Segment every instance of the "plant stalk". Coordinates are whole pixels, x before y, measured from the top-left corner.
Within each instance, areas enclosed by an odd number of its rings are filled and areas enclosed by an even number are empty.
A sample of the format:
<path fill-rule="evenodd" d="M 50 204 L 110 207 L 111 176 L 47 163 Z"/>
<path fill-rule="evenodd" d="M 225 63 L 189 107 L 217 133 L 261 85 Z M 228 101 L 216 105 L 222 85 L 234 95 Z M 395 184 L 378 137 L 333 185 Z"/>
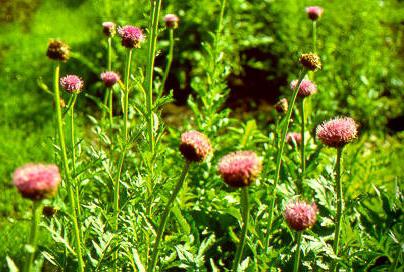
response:
<path fill-rule="evenodd" d="M 279 148 L 277 152 L 276 163 L 276 167 L 275 178 L 272 192 L 271 197 L 269 209 L 269 218 L 267 228 L 267 237 L 265 243 L 265 252 L 268 250 L 273 218 L 274 209 L 276 194 L 276 190 L 278 182 L 279 182 L 281 165 L 283 151 L 285 143 L 286 135 L 288 131 L 289 124 L 298 91 L 303 80 L 307 72 L 305 68 L 303 68 L 299 76 L 298 81 L 292 95 L 291 99 L 289 100 L 290 104 L 287 112 L 285 116 L 285 121 L 282 128 L 281 132 L 281 136 L 279 144 Z"/>
<path fill-rule="evenodd" d="M 343 148 L 342 147 L 337 149 L 336 173 L 336 184 L 337 204 L 336 225 L 334 237 L 333 249 L 336 256 L 338 256 L 339 252 L 339 247 L 340 235 L 342 219 L 343 198 L 341 180 L 341 161 Z M 334 263 L 334 267 L 332 271 L 339 271 L 337 263 Z"/>
<path fill-rule="evenodd" d="M 66 182 L 65 182 L 68 193 L 70 205 L 72 210 L 72 217 L 74 228 L 74 232 L 76 244 L 76 253 L 78 260 L 78 271 L 83 272 L 85 267 L 82 256 L 81 239 L 79 224 L 78 223 L 77 210 L 74 191 L 73 190 L 71 182 L 72 182 L 70 168 L 69 168 L 65 138 L 63 125 L 62 114 L 60 106 L 59 76 L 60 67 L 59 63 L 55 63 L 53 80 L 54 96 L 54 101 L 56 112 L 56 117 L 57 121 L 62 161 L 65 174 Z"/>
<path fill-rule="evenodd" d="M 181 188 L 184 182 L 189 169 L 191 163 L 187 160 L 182 171 L 182 173 L 174 189 L 170 198 L 167 203 L 162 216 L 161 219 L 158 230 L 155 243 L 153 249 L 153 251 L 150 266 L 148 267 L 148 271 L 150 272 L 154 272 L 157 264 L 159 249 L 159 245 L 163 236 L 166 224 L 168 220 L 168 217 L 173 206 L 177 195 Z"/>
<path fill-rule="evenodd" d="M 303 98 L 300 105 L 301 117 L 301 146 L 300 144 L 301 152 L 301 176 L 300 183 L 298 183 L 298 193 L 302 195 L 303 194 L 303 190 L 305 174 L 306 166 L 305 147 L 305 109 L 304 105 L 305 101 Z"/>
<path fill-rule="evenodd" d="M 313 53 L 316 53 L 317 49 L 317 34 L 316 27 L 317 29 L 316 24 L 317 26 L 315 19 L 312 23 L 312 35 L 313 49 Z"/>
<path fill-rule="evenodd" d="M 247 236 L 248 229 L 249 223 L 249 206 L 248 191 L 248 187 L 243 187 L 241 194 L 241 212 L 243 220 L 242 234 L 238 248 L 235 257 L 232 271 L 237 271 L 243 255 L 244 247 Z"/>
<path fill-rule="evenodd" d="M 299 271 L 300 261 L 301 244 L 302 240 L 302 233 L 300 230 L 297 234 L 297 239 L 296 237 L 297 245 L 297 246 L 294 259 L 294 265 L 293 272 L 297 272 Z"/>
<path fill-rule="evenodd" d="M 41 215 L 41 202 L 37 201 L 33 201 L 32 211 L 31 228 L 29 240 L 29 245 L 32 247 L 27 258 L 24 269 L 25 272 L 31 272 L 37 247 L 37 240 Z"/>
<path fill-rule="evenodd" d="M 173 28 L 169 28 L 169 52 L 167 57 L 167 61 L 165 69 L 162 80 L 160 89 L 159 94 L 160 95 L 162 94 L 165 88 L 165 84 L 169 74 L 171 67 L 173 58 L 174 40 L 174 30 Z"/>

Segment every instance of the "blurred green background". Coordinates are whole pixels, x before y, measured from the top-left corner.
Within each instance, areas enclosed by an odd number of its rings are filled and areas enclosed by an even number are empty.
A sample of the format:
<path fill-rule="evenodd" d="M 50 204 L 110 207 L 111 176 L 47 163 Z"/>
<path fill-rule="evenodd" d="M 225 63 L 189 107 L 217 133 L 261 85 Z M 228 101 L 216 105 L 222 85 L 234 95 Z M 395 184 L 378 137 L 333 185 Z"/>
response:
<path fill-rule="evenodd" d="M 380 168 L 372 172 L 375 184 L 391 185 L 393 181 L 402 180 L 401 165 L 404 157 L 401 142 L 403 138 L 403 92 L 404 50 L 403 46 L 404 16 L 404 2 L 396 0 L 380 1 L 372 0 L 310 1 L 290 0 L 286 1 L 266 0 L 231 0 L 227 10 L 224 30 L 228 38 L 225 59 L 233 67 L 227 82 L 231 90 L 228 104 L 240 118 L 256 117 L 264 125 L 273 119 L 272 105 L 284 94 L 288 93 L 288 84 L 297 73 L 296 61 L 300 53 L 311 50 L 311 22 L 307 20 L 304 8 L 309 5 L 322 5 L 326 11 L 318 24 L 318 50 L 325 67 L 315 76 L 319 91 L 311 103 L 313 124 L 336 115 L 350 115 L 361 123 L 361 132 L 372 155 L 367 159 L 381 164 Z M 0 238 L 0 256 L 8 255 L 18 260 L 21 249 L 13 245 L 25 243 L 29 214 L 26 208 L 29 203 L 21 199 L 9 182 L 14 168 L 27 161 L 52 161 L 50 136 L 54 135 L 51 98 L 37 85 L 40 80 L 50 86 L 52 63 L 44 56 L 49 38 L 59 38 L 69 43 L 75 55 L 63 69 L 60 74 L 77 73 L 86 81 L 86 92 L 98 96 L 102 95 L 98 76 L 104 66 L 106 42 L 101 30 L 101 22 L 113 21 L 121 25 L 128 23 L 147 28 L 148 0 L 111 1 L 91 0 L 84 1 L 72 0 L 2 0 L 0 6 L 0 90 L 2 97 L 0 104 Z M 176 34 L 177 39 L 173 69 L 168 84 L 169 89 L 174 89 L 177 109 L 184 111 L 187 96 L 192 93 L 192 78 L 201 73 L 202 42 L 210 40 L 210 32 L 216 29 L 216 16 L 219 8 L 218 1 L 206 0 L 166 0 L 164 4 L 163 13 L 177 13 L 181 19 L 181 25 Z M 157 58 L 157 64 L 163 64 L 167 45 L 167 33 L 161 33 L 159 45 L 161 52 Z M 114 68 L 122 73 L 121 65 L 123 51 L 115 39 Z M 82 117 L 97 110 L 91 101 L 80 101 L 79 106 Z M 145 65 L 145 48 L 137 52 L 135 58 L 138 65 Z M 355 180 L 354 188 L 362 188 L 361 180 Z M 0 269 L 5 269 L 4 258 L 0 258 Z M 86 127 L 85 118 L 81 118 L 82 131 Z M 42 243 L 46 243 L 48 237 L 42 236 Z"/>

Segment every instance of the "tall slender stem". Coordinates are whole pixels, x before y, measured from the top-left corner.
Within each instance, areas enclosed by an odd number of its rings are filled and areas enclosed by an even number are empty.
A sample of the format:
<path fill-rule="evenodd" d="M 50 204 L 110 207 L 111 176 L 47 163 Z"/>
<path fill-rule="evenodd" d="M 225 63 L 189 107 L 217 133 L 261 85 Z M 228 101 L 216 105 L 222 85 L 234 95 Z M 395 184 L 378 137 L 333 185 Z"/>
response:
<path fill-rule="evenodd" d="M 293 272 L 297 272 L 299 271 L 300 261 L 301 244 L 302 240 L 302 233 L 300 230 L 298 233 L 297 231 L 296 243 L 297 241 L 297 246 L 294 259 L 294 267 Z"/>
<path fill-rule="evenodd" d="M 158 26 L 159 16 L 161 8 L 162 0 L 151 0 L 152 15 L 149 24 L 150 33 L 151 33 L 149 40 L 148 49 L 148 57 L 146 69 L 145 87 L 146 93 L 146 107 L 148 115 L 148 127 L 149 141 L 150 149 L 153 154 L 154 150 L 154 134 L 153 130 L 154 126 L 153 111 L 152 112 L 153 102 L 153 75 L 155 58 L 158 32 Z"/>
<path fill-rule="evenodd" d="M 25 272 L 31 272 L 33 262 L 36 251 L 37 245 L 37 239 L 38 235 L 39 225 L 41 214 L 41 203 L 38 201 L 34 201 L 33 204 L 32 209 L 31 228 L 29 240 L 29 245 L 32 247 L 27 258 L 24 269 Z"/>
<path fill-rule="evenodd" d="M 73 96 L 70 109 L 69 108 L 70 114 L 70 118 L 71 124 L 70 122 L 71 134 L 71 149 L 72 163 L 73 175 L 75 174 L 76 168 L 76 150 L 75 143 L 76 145 L 75 138 L 75 126 L 74 109 L 76 102 L 78 94 L 74 93 Z M 77 212 L 79 219 L 81 216 L 80 201 L 79 194 L 79 190 L 78 185 L 75 191 L 77 211 Z"/>
<path fill-rule="evenodd" d="M 126 63 L 125 73 L 125 77 L 124 104 L 124 136 L 125 144 L 127 143 L 128 139 L 128 121 L 129 101 L 129 87 L 130 73 L 132 54 L 132 49 L 130 49 L 127 54 Z"/>
<path fill-rule="evenodd" d="M 170 198 L 167 203 L 162 216 L 161 219 L 158 230 L 155 243 L 153 249 L 152 257 L 150 265 L 147 270 L 150 272 L 154 272 L 157 264 L 159 244 L 160 244 L 170 212 L 175 200 L 177 195 L 181 188 L 184 182 L 190 166 L 190 162 L 188 161 L 187 160 L 182 171 L 182 173 L 174 189 Z"/>
<path fill-rule="evenodd" d="M 301 117 L 301 146 L 300 144 L 301 152 L 301 176 L 300 183 L 298 183 L 298 190 L 299 194 L 302 194 L 303 192 L 304 181 L 305 175 L 306 166 L 305 147 L 305 109 L 304 105 L 305 101 L 303 98 L 300 105 Z"/>
<path fill-rule="evenodd" d="M 245 243 L 247 235 L 249 223 L 249 206 L 248 191 L 248 187 L 243 187 L 241 194 L 241 212 L 243 220 L 242 234 L 238 248 L 235 257 L 233 264 L 233 268 L 232 271 L 237 271 L 243 254 L 244 248 Z"/>
<path fill-rule="evenodd" d="M 343 148 L 342 147 L 337 149 L 336 173 L 336 184 L 337 204 L 336 225 L 334 239 L 333 247 L 335 255 L 338 256 L 339 252 L 339 246 L 340 234 L 342 219 L 343 197 L 342 193 L 341 178 L 341 160 Z M 336 262 L 334 265 L 333 271 L 338 271 L 338 266 Z"/>
<path fill-rule="evenodd" d="M 317 49 L 317 36 L 316 31 L 317 33 L 316 28 L 316 23 L 315 19 L 312 23 L 312 35 L 313 49 L 313 53 L 316 53 Z"/>
<path fill-rule="evenodd" d="M 112 117 L 111 119 L 112 111 L 112 103 L 108 103 L 111 101 L 112 97 L 112 88 L 107 88 L 106 91 L 104 98 L 104 103 L 105 107 L 102 112 L 102 119 L 104 120 L 106 113 L 106 108 L 108 109 L 110 120 L 110 127 L 112 127 Z M 111 71 L 112 69 L 112 38 L 110 37 L 108 37 L 107 42 L 108 42 L 107 49 L 107 71 Z"/>
<path fill-rule="evenodd" d="M 161 95 L 163 92 L 165 87 L 165 83 L 168 77 L 172 63 L 173 58 L 174 40 L 174 30 L 173 28 L 169 28 L 169 52 L 167 58 L 167 62 L 163 76 L 159 93 Z"/>
<path fill-rule="evenodd" d="M 267 235 L 265 243 L 265 251 L 267 251 L 269 244 L 269 239 L 272 226 L 273 217 L 274 209 L 276 194 L 276 190 L 280 175 L 281 164 L 283 151 L 285 143 L 286 135 L 288 131 L 289 124 L 292 112 L 297 95 L 298 91 L 303 80 L 306 74 L 306 69 L 305 71 L 304 67 L 299 76 L 298 81 L 294 90 L 291 98 L 289 102 L 290 104 L 287 112 L 284 118 L 285 118 L 281 132 L 281 136 L 277 153 L 276 162 L 276 167 L 275 178 L 272 192 L 271 197 L 269 209 L 269 218 L 267 228 Z"/>
<path fill-rule="evenodd" d="M 54 70 L 53 82 L 54 94 L 54 101 L 56 112 L 57 125 L 58 125 L 59 140 L 61 149 L 61 154 L 63 166 L 65 174 L 65 182 L 68 193 L 70 205 L 72 210 L 72 217 L 74 228 L 74 232 L 76 244 L 76 252 L 78 260 L 78 271 L 83 272 L 85 267 L 82 256 L 81 239 L 79 224 L 78 223 L 77 210 L 74 191 L 73 190 L 71 182 L 72 182 L 70 168 L 69 168 L 65 138 L 63 125 L 62 114 L 60 106 L 59 77 L 60 65 L 56 62 Z"/>

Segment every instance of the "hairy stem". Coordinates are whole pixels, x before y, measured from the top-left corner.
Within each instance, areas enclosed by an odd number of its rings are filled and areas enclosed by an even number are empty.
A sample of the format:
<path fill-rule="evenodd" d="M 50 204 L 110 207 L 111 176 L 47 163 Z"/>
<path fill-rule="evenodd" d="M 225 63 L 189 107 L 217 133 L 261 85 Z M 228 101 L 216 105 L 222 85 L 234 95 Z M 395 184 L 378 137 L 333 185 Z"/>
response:
<path fill-rule="evenodd" d="M 267 228 L 267 235 L 265 243 L 265 251 L 267 251 L 269 246 L 269 241 L 272 225 L 274 210 L 275 201 L 276 195 L 276 190 L 278 182 L 279 182 L 281 165 L 283 151 L 285 143 L 286 135 L 288 131 L 289 124 L 297 94 L 301 84 L 306 74 L 306 69 L 305 71 L 304 67 L 299 76 L 298 81 L 294 90 L 291 99 L 289 100 L 289 104 L 288 110 L 286 114 L 281 132 L 281 136 L 279 144 L 279 147 L 277 151 L 276 164 L 275 178 L 271 196 L 270 204 L 269 209 L 269 218 Z"/>
<path fill-rule="evenodd" d="M 40 219 L 41 215 L 41 203 L 38 201 L 34 201 L 33 204 L 32 209 L 31 228 L 29 240 L 29 244 L 32 248 L 27 257 L 27 259 L 24 267 L 24 271 L 27 272 L 31 272 L 32 268 L 32 264 L 33 264 L 37 246 L 37 240 L 39 228 Z"/>
<path fill-rule="evenodd" d="M 188 161 L 187 160 L 182 171 L 182 173 L 174 189 L 170 198 L 167 203 L 162 216 L 161 219 L 158 230 L 155 242 L 153 249 L 151 261 L 149 268 L 148 266 L 148 271 L 150 272 L 154 272 L 157 264 L 159 249 L 159 245 L 161 241 L 170 212 L 172 207 L 173 207 L 176 197 L 182 186 L 184 182 L 190 166 L 190 162 Z"/>
<path fill-rule="evenodd" d="M 248 229 L 249 223 L 249 206 L 248 191 L 248 187 L 243 187 L 241 194 L 241 212 L 243 220 L 242 234 L 241 237 L 240 241 L 235 257 L 233 264 L 233 268 L 232 271 L 237 271 L 243 255 L 244 247 L 247 236 Z"/>

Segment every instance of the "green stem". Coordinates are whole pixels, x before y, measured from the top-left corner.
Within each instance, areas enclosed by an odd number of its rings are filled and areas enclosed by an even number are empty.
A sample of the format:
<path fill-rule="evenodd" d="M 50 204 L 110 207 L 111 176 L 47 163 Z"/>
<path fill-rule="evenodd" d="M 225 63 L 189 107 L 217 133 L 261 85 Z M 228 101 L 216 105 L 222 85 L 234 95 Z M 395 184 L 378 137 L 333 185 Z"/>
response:
<path fill-rule="evenodd" d="M 150 149 L 153 154 L 154 150 L 154 134 L 153 130 L 154 126 L 153 111 L 152 112 L 153 102 L 153 75 L 157 42 L 158 30 L 158 26 L 159 16 L 161 8 L 162 0 L 151 0 L 152 15 L 149 23 L 150 35 L 148 47 L 148 56 L 146 70 L 145 86 L 146 96 L 146 107 L 148 115 L 148 133 L 149 139 Z"/>
<path fill-rule="evenodd" d="M 152 260 L 148 269 L 149 272 L 154 272 L 157 264 L 159 249 L 159 245 L 161 241 L 162 236 L 163 236 L 168 217 L 177 195 L 181 188 L 184 182 L 190 166 L 190 162 L 188 161 L 187 160 L 182 171 L 182 173 L 174 189 L 170 198 L 167 203 L 162 216 L 161 219 L 158 230 L 155 243 L 153 248 L 153 252 L 151 260 Z"/>
<path fill-rule="evenodd" d="M 343 148 L 342 147 L 337 149 L 336 173 L 336 184 L 337 204 L 336 225 L 334 237 L 333 249 L 336 256 L 338 256 L 339 252 L 339 246 L 340 234 L 342 219 L 342 213 L 343 199 L 341 181 L 341 161 Z M 334 266 L 333 271 L 338 271 L 337 263 L 335 263 Z"/>
<path fill-rule="evenodd" d="M 81 241 L 79 224 L 78 223 L 77 210 L 74 191 L 73 190 L 71 182 L 72 182 L 70 168 L 69 168 L 65 138 L 63 125 L 62 114 L 60 106 L 59 77 L 60 65 L 56 62 L 54 70 L 53 84 L 54 90 L 54 99 L 56 112 L 56 116 L 58 128 L 59 138 L 61 150 L 61 154 L 63 166 L 66 178 L 65 182 L 68 193 L 70 205 L 72 210 L 72 217 L 74 228 L 74 232 L 76 244 L 76 252 L 78 260 L 78 271 L 83 272 L 85 267 L 82 256 Z"/>
<path fill-rule="evenodd" d="M 174 40 L 174 30 L 173 28 L 169 28 L 169 43 L 170 41 L 169 48 L 169 52 L 167 58 L 167 62 L 166 66 L 162 80 L 160 89 L 159 94 L 160 95 L 163 93 L 165 85 L 165 83 L 168 77 L 172 63 L 173 58 Z"/>
<path fill-rule="evenodd" d="M 125 94 L 124 101 L 124 135 L 125 145 L 127 144 L 128 138 L 128 121 L 129 101 L 129 87 L 130 73 L 132 54 L 132 49 L 130 49 L 127 54 L 126 62 L 125 77 L 125 85 L 124 96 Z"/>
<path fill-rule="evenodd" d="M 286 133 L 287 135 L 290 120 L 292 112 L 297 95 L 299 89 L 302 81 L 306 75 L 306 71 L 304 68 L 300 73 L 296 86 L 294 90 L 291 99 L 289 100 L 289 104 L 288 110 L 285 116 L 285 121 L 282 128 L 280 141 L 279 144 L 279 148 L 277 152 L 276 163 L 276 167 L 275 178 L 272 192 L 271 197 L 269 209 L 269 218 L 267 228 L 267 235 L 265 243 L 265 251 L 267 251 L 269 246 L 270 234 L 272 226 L 273 217 L 274 209 L 276 194 L 276 190 L 278 182 L 279 182 L 281 165 L 283 151 L 285 143 Z"/>
<path fill-rule="evenodd" d="M 24 271 L 27 272 L 31 272 L 33 261 L 34 263 L 34 257 L 36 252 L 37 244 L 37 240 L 41 215 L 41 204 L 38 200 L 33 202 L 32 211 L 31 228 L 29 240 L 29 244 L 31 247 L 31 251 L 30 251 L 25 264 Z"/>
<path fill-rule="evenodd" d="M 316 21 L 313 21 L 312 26 L 312 33 L 313 49 L 313 53 L 316 53 L 317 49 L 317 44 L 316 46 L 317 42 L 316 25 Z"/>
<path fill-rule="evenodd" d="M 303 190 L 305 174 L 306 167 L 305 150 L 305 111 L 304 104 L 305 100 L 303 98 L 300 105 L 301 117 L 301 146 L 300 144 L 301 152 L 301 177 L 300 182 L 298 185 L 298 190 L 299 194 L 303 194 Z"/>
<path fill-rule="evenodd" d="M 74 93 L 76 94 L 73 94 L 73 99 L 71 103 L 70 112 L 71 122 L 70 126 L 71 130 L 71 143 L 72 163 L 73 175 L 75 175 L 76 169 L 76 156 L 75 143 L 76 145 L 75 138 L 75 128 L 74 109 L 77 99 L 78 94 Z M 76 202 L 78 218 L 82 217 L 81 216 L 80 201 L 79 194 L 79 190 L 78 185 L 75 191 Z"/>
<path fill-rule="evenodd" d="M 295 254 L 294 263 L 294 267 L 293 272 L 297 272 L 299 271 L 300 259 L 301 246 L 302 238 L 302 233 L 300 230 L 297 234 L 297 239 L 296 237 L 297 245 L 297 246 Z"/>
<path fill-rule="evenodd" d="M 108 42 L 107 51 L 107 71 L 111 71 L 112 69 L 112 38 L 110 37 L 108 37 L 107 42 Z M 111 109 L 111 104 L 110 102 L 108 106 L 108 101 L 110 101 L 112 97 L 112 90 L 111 88 L 107 88 L 104 99 L 104 104 L 106 108 L 108 108 L 109 114 L 111 117 L 112 107 Z M 106 114 L 105 109 L 104 107 L 102 114 L 102 120 L 104 120 Z M 112 120 L 110 116 L 110 125 L 112 128 Z"/>
<path fill-rule="evenodd" d="M 233 268 L 232 271 L 237 271 L 243 255 L 244 247 L 247 235 L 249 222 L 249 208 L 248 191 L 248 187 L 243 187 L 241 194 L 241 207 L 240 207 L 243 220 L 242 234 L 238 248 L 235 257 L 233 264 Z"/>

